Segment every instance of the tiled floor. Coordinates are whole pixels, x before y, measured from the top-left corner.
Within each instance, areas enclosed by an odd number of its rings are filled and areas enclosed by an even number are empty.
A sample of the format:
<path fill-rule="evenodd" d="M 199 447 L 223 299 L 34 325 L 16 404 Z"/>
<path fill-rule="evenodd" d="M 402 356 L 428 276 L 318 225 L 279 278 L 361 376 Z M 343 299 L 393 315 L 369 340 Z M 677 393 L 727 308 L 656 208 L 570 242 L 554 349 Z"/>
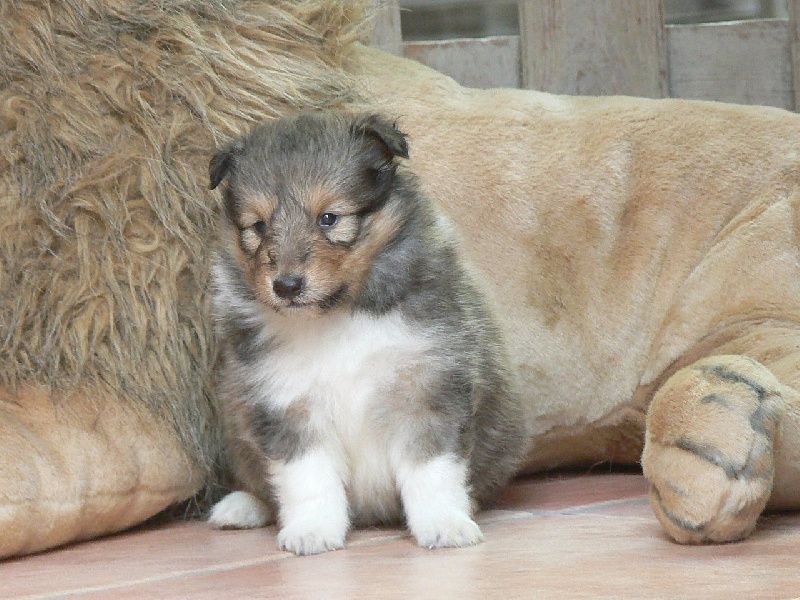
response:
<path fill-rule="evenodd" d="M 508 490 L 498 508 L 478 516 L 487 541 L 474 548 L 432 551 L 418 548 L 404 532 L 392 529 L 360 531 L 350 535 L 348 549 L 313 557 L 298 558 L 276 550 L 274 528 L 250 531 L 211 531 L 204 523 L 176 523 L 153 526 L 35 556 L 0 563 L 0 598 L 72 597 L 81 598 L 220 598 L 341 599 L 428 598 L 446 599 L 493 598 L 732 598 L 737 599 L 800 598 L 800 514 L 766 516 L 756 534 L 745 542 L 723 546 L 685 547 L 668 542 L 647 505 L 645 482 L 638 473 L 527 478 L 517 482 Z"/>

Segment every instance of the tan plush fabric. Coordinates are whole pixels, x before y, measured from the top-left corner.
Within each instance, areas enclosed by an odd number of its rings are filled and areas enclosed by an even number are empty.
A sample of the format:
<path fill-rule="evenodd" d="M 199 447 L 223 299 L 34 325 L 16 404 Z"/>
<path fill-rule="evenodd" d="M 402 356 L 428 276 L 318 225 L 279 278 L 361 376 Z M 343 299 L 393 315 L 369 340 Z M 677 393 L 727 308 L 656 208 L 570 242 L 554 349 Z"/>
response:
<path fill-rule="evenodd" d="M 5 389 L 0 405 L 0 556 L 35 550 L 120 529 L 147 518 L 174 501 L 192 496 L 222 466 L 211 373 L 216 354 L 206 293 L 217 197 L 208 190 L 208 161 L 216 147 L 260 120 L 304 109 L 336 106 L 353 97 L 352 81 L 340 63 L 364 19 L 366 1 L 310 0 L 34 0 L 0 3 L 0 389 Z"/>
<path fill-rule="evenodd" d="M 468 258 L 483 275 L 510 343 L 520 385 L 528 401 L 532 443 L 528 469 L 609 461 L 636 463 L 644 444 L 645 415 L 655 392 L 674 397 L 668 409 L 654 411 L 650 421 L 677 421 L 681 434 L 644 458 L 667 450 L 694 456 L 692 464 L 677 468 L 655 487 L 673 485 L 688 499 L 670 516 L 696 530 L 688 541 L 723 540 L 746 534 L 747 527 L 704 527 L 700 507 L 752 523 L 772 492 L 773 505 L 800 507 L 800 397 L 792 386 L 800 386 L 800 116 L 782 110 L 674 100 L 563 97 L 518 90 L 470 90 L 419 64 L 362 48 L 355 61 L 361 89 L 370 97 L 368 103 L 398 118 L 400 128 L 410 134 L 411 166 L 457 226 Z M 696 500 L 693 487 L 712 473 L 728 482 L 713 500 Z M 731 437 L 749 435 L 750 446 L 725 448 L 706 434 L 713 429 Z M 703 393 L 690 392 L 668 377 L 686 365 Z M 735 487 L 757 472 L 769 481 L 758 490 Z M 766 404 L 762 389 L 776 390 L 781 399 Z M 761 362 L 754 372 L 737 354 Z"/>
<path fill-rule="evenodd" d="M 28 388 L 13 394 L 7 389 L 0 389 L 0 512 L 0 556 L 34 552 L 70 541 L 85 539 L 126 528 L 193 494 L 202 485 L 205 475 L 193 457 L 189 457 L 169 425 L 145 412 L 133 412 L 119 397 L 93 389 L 80 390 L 71 397 L 53 397 L 41 388 Z"/>
<path fill-rule="evenodd" d="M 351 81 L 341 66 L 342 50 L 348 47 L 364 14 L 364 2 L 208 0 L 119 0 L 0 2 L 0 152 L 0 385 L 36 383 L 64 390 L 75 389 L 86 381 L 103 380 L 135 402 L 169 418 L 186 446 L 206 464 L 216 461 L 214 445 L 209 371 L 215 356 L 205 291 L 217 198 L 208 190 L 207 163 L 216 146 L 258 121 L 302 109 L 334 106 L 352 97 Z"/>
<path fill-rule="evenodd" d="M 762 506 L 797 507 L 800 503 L 800 266 L 797 241 L 800 117 L 780 110 L 674 101 L 567 98 L 533 92 L 468 90 L 416 63 L 365 49 L 355 51 L 347 74 L 340 63 L 361 13 L 354 2 L 180 2 L 180 10 L 165 10 L 164 2 L 62 2 L 56 12 L 49 3 L 0 3 L 0 33 L 19 42 L 0 49 L 0 426 L 0 556 L 31 551 L 124 528 L 197 491 L 219 457 L 210 374 L 214 353 L 206 307 L 208 241 L 215 205 L 204 188 L 211 147 L 250 123 L 303 107 L 336 106 L 362 92 L 365 106 L 393 114 L 410 135 L 412 164 L 427 190 L 452 218 L 499 314 L 528 404 L 531 436 L 530 469 L 601 461 L 636 462 L 643 448 L 656 516 L 679 542 L 725 541 L 748 535 Z"/>

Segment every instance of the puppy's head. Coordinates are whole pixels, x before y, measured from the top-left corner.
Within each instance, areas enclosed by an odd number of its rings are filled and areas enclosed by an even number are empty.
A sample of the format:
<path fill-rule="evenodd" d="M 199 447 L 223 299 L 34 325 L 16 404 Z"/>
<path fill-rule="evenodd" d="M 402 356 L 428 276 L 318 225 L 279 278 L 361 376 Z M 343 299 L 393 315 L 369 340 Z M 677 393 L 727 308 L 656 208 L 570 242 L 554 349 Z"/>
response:
<path fill-rule="evenodd" d="M 401 224 L 402 215 L 396 204 L 390 201 L 396 181 L 398 157 L 408 158 L 406 138 L 392 123 L 377 115 L 348 115 L 341 113 L 319 112 L 305 114 L 264 124 L 217 153 L 210 162 L 210 185 L 213 190 L 224 180 L 225 233 L 223 240 L 259 301 L 279 312 L 300 311 L 319 313 L 349 302 L 360 290 L 378 253 L 392 240 Z"/>

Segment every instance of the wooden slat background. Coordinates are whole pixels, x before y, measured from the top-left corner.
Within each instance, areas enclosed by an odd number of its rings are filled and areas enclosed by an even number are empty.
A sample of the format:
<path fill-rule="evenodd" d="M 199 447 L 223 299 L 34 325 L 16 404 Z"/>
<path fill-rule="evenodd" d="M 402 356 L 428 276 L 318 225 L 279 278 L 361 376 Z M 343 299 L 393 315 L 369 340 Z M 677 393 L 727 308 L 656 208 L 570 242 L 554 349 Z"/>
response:
<path fill-rule="evenodd" d="M 795 104 L 793 86 L 791 49 L 788 20 L 753 20 L 726 23 L 672 26 L 668 28 L 668 40 L 670 68 L 669 89 L 671 97 L 704 99 L 747 104 L 761 104 L 793 109 Z"/>
<path fill-rule="evenodd" d="M 800 0 L 789 0 L 790 19 L 764 19 L 706 24 L 664 25 L 660 0 L 519 0 L 521 35 L 422 42 L 403 42 L 400 30 L 400 11 L 397 0 L 375 0 L 379 6 L 373 43 L 389 51 L 405 55 L 438 70 L 471 87 L 525 87 L 554 93 L 600 95 L 609 94 L 689 98 L 774 106 L 795 110 L 800 104 Z"/>
<path fill-rule="evenodd" d="M 373 32 L 371 42 L 372 45 L 392 54 L 401 55 L 403 51 L 403 44 L 402 40 L 400 10 L 398 0 L 372 0 L 375 7 L 375 14 L 373 24 Z"/>
<path fill-rule="evenodd" d="M 789 34 L 791 49 L 793 82 L 794 102 L 794 110 L 800 110 L 800 0 L 788 0 L 789 14 Z"/>
<path fill-rule="evenodd" d="M 450 76 L 463 85 L 480 88 L 501 87 L 521 88 L 520 51 L 520 36 L 500 36 L 475 39 L 460 39 L 430 42 L 408 42 L 404 44 L 404 52 L 405 56 L 419 61 Z"/>
<path fill-rule="evenodd" d="M 583 95 L 598 95 L 619 94 L 662 98 L 667 92 L 666 53 L 661 1 L 655 0 L 519 0 L 521 44 L 522 82 L 524 88 Z"/>

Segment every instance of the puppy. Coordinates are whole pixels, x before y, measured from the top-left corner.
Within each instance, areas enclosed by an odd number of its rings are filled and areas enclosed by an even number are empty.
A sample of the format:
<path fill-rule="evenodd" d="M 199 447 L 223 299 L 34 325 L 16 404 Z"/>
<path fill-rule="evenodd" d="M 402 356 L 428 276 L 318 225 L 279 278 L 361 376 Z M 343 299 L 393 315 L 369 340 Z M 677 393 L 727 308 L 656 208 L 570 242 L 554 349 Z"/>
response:
<path fill-rule="evenodd" d="M 516 470 L 526 440 L 520 401 L 512 390 L 501 340 L 483 299 L 460 262 L 456 244 L 400 159 L 409 158 L 405 136 L 381 116 L 318 112 L 263 124 L 215 155 L 210 164 L 211 189 L 226 180 L 221 240 L 214 267 L 214 308 L 223 355 L 219 386 L 228 435 L 228 451 L 241 490 L 228 495 L 213 508 L 209 522 L 220 528 L 253 528 L 279 520 L 278 546 L 297 554 L 312 554 L 343 547 L 350 526 L 405 521 L 419 544 L 429 548 L 477 544 L 483 536 L 471 516 L 475 508 L 488 502 Z"/>

